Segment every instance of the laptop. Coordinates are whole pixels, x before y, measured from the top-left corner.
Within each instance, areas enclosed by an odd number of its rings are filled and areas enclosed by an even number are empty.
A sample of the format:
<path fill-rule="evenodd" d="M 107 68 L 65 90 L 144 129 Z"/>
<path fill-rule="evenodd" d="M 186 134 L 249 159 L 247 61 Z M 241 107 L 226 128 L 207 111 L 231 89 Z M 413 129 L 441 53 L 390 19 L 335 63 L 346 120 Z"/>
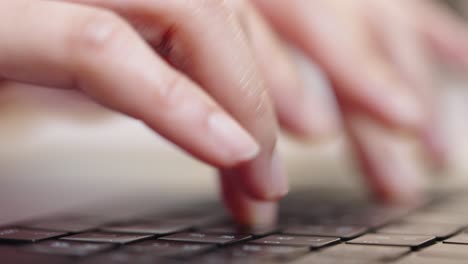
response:
<path fill-rule="evenodd" d="M 0 263 L 42 263 L 59 264 L 78 263 L 89 264 L 212 263 L 284 263 L 299 264 L 394 263 L 399 264 L 468 263 L 468 211 L 463 210 L 468 202 L 468 192 L 462 190 L 440 191 L 434 192 L 426 202 L 412 207 L 386 206 L 370 201 L 361 192 L 349 189 L 322 186 L 317 188 L 296 189 L 280 203 L 279 223 L 271 226 L 240 227 L 231 222 L 220 203 L 214 199 L 180 200 L 175 203 L 165 203 L 170 199 L 136 199 L 132 202 L 127 199 L 116 198 L 111 201 L 25 220 L 11 222 L 0 225 Z"/>

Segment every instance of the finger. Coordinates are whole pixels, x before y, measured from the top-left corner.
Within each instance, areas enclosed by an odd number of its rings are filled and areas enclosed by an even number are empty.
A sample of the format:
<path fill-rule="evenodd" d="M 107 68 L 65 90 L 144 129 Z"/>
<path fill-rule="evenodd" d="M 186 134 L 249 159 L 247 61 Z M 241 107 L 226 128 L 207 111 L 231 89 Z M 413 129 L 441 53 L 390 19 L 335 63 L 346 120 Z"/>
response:
<path fill-rule="evenodd" d="M 333 108 L 326 104 L 322 97 L 313 92 L 311 87 L 306 87 L 299 76 L 297 67 L 276 35 L 271 29 L 267 23 L 250 4 L 244 1 L 230 1 L 238 5 L 237 10 L 242 14 L 240 19 L 247 34 L 254 51 L 254 55 L 266 84 L 273 99 L 278 118 L 282 126 L 296 135 L 305 138 L 320 139 L 335 134 L 338 129 L 337 119 L 335 117 Z"/>
<path fill-rule="evenodd" d="M 356 151 L 358 160 L 363 170 L 369 184 L 375 195 L 383 201 L 397 203 L 417 203 L 422 199 L 422 195 L 425 185 L 425 178 L 421 167 L 417 162 L 415 149 L 411 145 L 409 139 L 403 134 L 386 129 L 361 114 L 355 112 L 347 111 L 345 115 L 345 120 L 349 133 L 352 144 Z"/>
<path fill-rule="evenodd" d="M 371 29 L 388 56 L 389 61 L 394 64 L 395 68 L 399 73 L 403 80 L 407 82 L 411 88 L 424 104 L 424 107 L 429 114 L 426 123 L 419 132 L 433 160 L 439 164 L 443 164 L 445 159 L 446 147 L 445 139 L 441 131 L 437 116 L 438 112 L 436 100 L 436 90 L 433 84 L 434 80 L 432 72 L 430 57 L 416 27 L 416 22 L 411 14 L 407 13 L 393 2 L 380 1 L 370 3 L 368 12 Z"/>
<path fill-rule="evenodd" d="M 385 62 L 375 50 L 373 43 L 369 42 L 364 25 L 357 23 L 361 18 L 352 17 L 347 13 L 339 13 L 343 9 L 340 5 L 333 7 L 331 3 L 324 1 L 315 2 L 299 1 L 277 2 L 273 4 L 266 0 L 254 0 L 257 4 L 284 35 L 296 43 L 323 68 L 334 84 L 335 91 L 338 96 L 362 110 L 371 114 L 375 119 L 393 126 L 401 126 L 412 129 L 419 128 L 425 118 L 423 110 L 418 100 Z"/>
<path fill-rule="evenodd" d="M 243 226 L 274 226 L 277 213 L 277 206 L 276 202 L 264 201 L 253 199 L 244 192 L 239 184 L 236 174 L 225 171 L 220 175 L 220 179 L 222 195 L 225 204 L 232 216 L 237 221 L 235 222 Z"/>
<path fill-rule="evenodd" d="M 412 3 L 414 7 L 413 9 L 418 11 L 416 15 L 418 19 L 418 29 L 423 35 L 437 54 L 447 62 L 457 65 L 461 70 L 466 71 L 468 70 L 468 32 L 466 22 L 454 14 L 446 7 L 433 1 L 415 1 Z"/>
<path fill-rule="evenodd" d="M 165 28 L 164 49 L 167 53 L 168 59 L 202 85 L 211 95 L 251 133 L 260 145 L 261 151 L 257 158 L 252 162 L 245 163 L 237 168 L 237 175 L 249 184 L 241 186 L 251 195 L 260 199 L 276 199 L 286 193 L 288 189 L 286 175 L 271 171 L 278 166 L 273 164 L 272 158 L 275 147 L 278 129 L 271 101 L 259 74 L 245 35 L 235 18 L 235 14 L 221 1 L 142 1 L 75 0 L 75 2 L 97 5 L 111 9 L 129 19 L 145 25 L 146 30 L 152 27 L 155 21 L 162 16 Z M 155 28 L 162 23 L 156 23 Z M 161 43 L 152 46 L 159 47 Z"/>
<path fill-rule="evenodd" d="M 114 109 L 142 120 L 152 128 L 196 156 L 212 164 L 223 166 L 232 166 L 254 157 L 259 147 L 247 132 L 232 119 L 196 85 L 173 70 L 153 52 L 127 24 L 113 14 L 100 10 L 57 2 L 41 1 L 2 1 L 0 5 L 0 16 L 4 22 L 0 24 L 0 76 L 7 79 L 50 86 L 80 88 L 99 102 Z"/>
<path fill-rule="evenodd" d="M 402 78 L 402 79 L 411 84 L 411 89 L 416 91 L 418 96 L 422 98 L 426 104 L 431 104 L 432 100 L 432 81 L 430 56 L 425 49 L 422 40 L 416 31 L 416 21 L 394 2 L 378 1 L 380 2 L 372 2 L 367 9 L 368 18 L 368 22 L 372 32 L 387 55 L 390 62 L 394 64 L 396 69 Z"/>

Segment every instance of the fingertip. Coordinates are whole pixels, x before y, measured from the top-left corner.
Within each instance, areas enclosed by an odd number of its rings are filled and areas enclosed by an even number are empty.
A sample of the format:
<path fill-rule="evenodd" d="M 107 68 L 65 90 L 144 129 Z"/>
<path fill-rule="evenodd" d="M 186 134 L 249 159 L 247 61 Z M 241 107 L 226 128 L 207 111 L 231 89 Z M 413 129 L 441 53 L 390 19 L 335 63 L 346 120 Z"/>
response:
<path fill-rule="evenodd" d="M 441 124 L 437 123 L 433 123 L 424 128 L 421 132 L 421 137 L 424 145 L 429 155 L 430 160 L 437 168 L 441 168 L 445 167 L 448 162 L 449 156 L 449 150 L 448 141 L 443 132 L 441 126 Z"/>
<path fill-rule="evenodd" d="M 224 148 L 229 153 L 229 157 L 232 162 L 231 165 L 236 164 L 254 159 L 260 152 L 260 146 L 252 136 L 239 124 L 235 120 L 224 113 L 216 112 L 210 115 L 208 119 L 208 124 L 212 132 L 213 140 L 217 143 L 214 147 Z"/>
<path fill-rule="evenodd" d="M 245 193 L 245 190 L 239 186 L 237 175 L 231 171 L 222 171 L 221 178 L 222 194 L 223 200 L 231 215 L 237 224 L 241 226 L 270 226 L 276 224 L 278 207 L 276 202 L 255 200 Z"/>
<path fill-rule="evenodd" d="M 286 195 L 289 191 L 289 186 L 287 174 L 284 165 L 283 161 L 279 153 L 275 150 L 272 154 L 268 155 L 264 154 L 255 160 L 244 165 L 240 168 L 236 170 L 238 179 L 244 192 L 252 198 L 261 201 L 277 201 Z"/>
<path fill-rule="evenodd" d="M 368 118 L 360 117 L 354 117 L 348 119 L 355 147 L 358 151 L 358 158 L 369 184 L 375 195 L 379 199 L 389 203 L 404 204 L 412 204 L 420 202 L 424 197 L 424 192 L 428 183 L 423 166 L 417 158 L 415 148 L 410 139 L 393 131 L 384 129 Z"/>

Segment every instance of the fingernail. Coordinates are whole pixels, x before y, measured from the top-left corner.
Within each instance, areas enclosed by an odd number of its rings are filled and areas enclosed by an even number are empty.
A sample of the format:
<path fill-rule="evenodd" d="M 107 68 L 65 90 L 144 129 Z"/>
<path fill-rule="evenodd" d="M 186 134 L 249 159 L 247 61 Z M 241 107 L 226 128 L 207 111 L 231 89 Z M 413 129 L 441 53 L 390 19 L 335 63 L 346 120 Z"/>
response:
<path fill-rule="evenodd" d="M 224 148 L 229 152 L 230 158 L 238 162 L 247 161 L 256 157 L 259 153 L 260 147 L 250 134 L 235 121 L 226 114 L 218 112 L 211 114 L 208 121 L 210 129 L 212 133 L 212 139 L 220 148 Z"/>
<path fill-rule="evenodd" d="M 272 155 L 271 161 L 270 178 L 271 185 L 270 196 L 275 198 L 279 198 L 285 196 L 289 191 L 289 187 L 287 175 L 285 170 L 283 161 L 280 156 L 278 151 L 275 150 Z"/>

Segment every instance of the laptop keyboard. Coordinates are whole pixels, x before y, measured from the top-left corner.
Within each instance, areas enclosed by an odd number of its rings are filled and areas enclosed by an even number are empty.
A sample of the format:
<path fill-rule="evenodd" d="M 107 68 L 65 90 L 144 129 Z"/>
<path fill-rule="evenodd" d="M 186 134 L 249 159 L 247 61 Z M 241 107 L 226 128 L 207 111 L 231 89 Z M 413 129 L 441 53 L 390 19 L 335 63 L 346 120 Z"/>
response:
<path fill-rule="evenodd" d="M 278 225 L 249 228 L 239 228 L 234 226 L 223 213 L 218 210 L 219 206 L 202 206 L 168 213 L 156 212 L 120 220 L 113 219 L 109 216 L 65 215 L 34 220 L 0 227 L 0 262 L 4 263 L 97 264 L 201 263 L 205 264 L 218 263 L 280 263 L 303 264 L 392 263 L 399 264 L 468 263 L 468 210 L 464 210 L 468 202 L 468 194 L 440 196 L 420 206 L 411 208 L 389 207 L 364 202 L 317 199 L 305 193 L 293 196 L 282 203 Z"/>

